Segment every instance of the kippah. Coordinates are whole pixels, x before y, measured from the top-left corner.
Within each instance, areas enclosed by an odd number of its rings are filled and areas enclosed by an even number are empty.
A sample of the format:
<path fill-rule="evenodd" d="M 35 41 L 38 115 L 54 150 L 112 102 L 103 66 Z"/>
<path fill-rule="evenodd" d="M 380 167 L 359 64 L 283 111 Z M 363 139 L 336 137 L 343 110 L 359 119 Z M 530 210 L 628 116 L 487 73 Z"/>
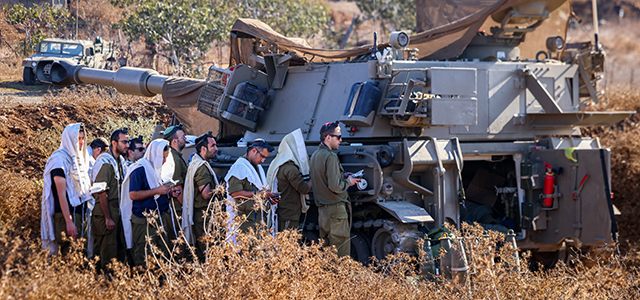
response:
<path fill-rule="evenodd" d="M 195 143 L 196 145 L 200 143 L 203 139 L 205 139 L 209 137 L 213 138 L 212 130 L 207 133 L 203 134 L 196 138 Z"/>
<path fill-rule="evenodd" d="M 258 138 L 259 139 L 255 139 L 253 143 L 252 142 L 251 147 L 258 147 L 265 148 L 270 152 L 274 151 L 274 147 L 268 144 L 264 139 Z"/>
<path fill-rule="evenodd" d="M 183 130 L 183 125 L 184 124 L 180 123 L 177 125 L 171 126 L 166 129 L 163 133 L 163 138 L 167 140 L 176 132 L 179 130 Z"/>

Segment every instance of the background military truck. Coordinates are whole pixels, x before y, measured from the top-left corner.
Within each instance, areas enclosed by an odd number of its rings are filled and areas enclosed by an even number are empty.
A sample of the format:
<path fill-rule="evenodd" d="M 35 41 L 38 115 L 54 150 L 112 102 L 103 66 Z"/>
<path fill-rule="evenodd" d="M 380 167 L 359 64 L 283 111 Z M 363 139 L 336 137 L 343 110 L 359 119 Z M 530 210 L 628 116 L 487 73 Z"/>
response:
<path fill-rule="evenodd" d="M 79 65 L 81 64 L 91 68 L 104 69 L 110 69 L 114 68 L 118 55 L 118 51 L 115 46 L 115 42 L 105 42 L 102 38 L 97 37 L 94 42 L 87 40 L 61 39 L 57 38 L 49 38 L 42 41 L 38 47 L 38 52 L 30 57 L 23 60 L 22 65 L 24 67 L 23 74 L 23 81 L 25 85 L 31 85 L 35 83 L 37 79 L 36 74 L 36 69 L 38 62 L 42 60 L 55 61 L 65 60 L 71 64 Z M 48 72 L 44 71 L 45 75 Z"/>
<path fill-rule="evenodd" d="M 450 224 L 459 228 L 462 222 L 478 222 L 488 228 L 515 231 L 519 248 L 532 251 L 534 258 L 548 265 L 562 258 L 567 248 L 589 251 L 615 245 L 617 234 L 611 191 L 610 154 L 596 139 L 581 137 L 580 126 L 615 124 L 633 112 L 590 111 L 585 108 L 600 99 L 597 83 L 603 70 L 604 54 L 597 40 L 567 46 L 561 36 L 546 36 L 540 46 L 526 46 L 528 51 L 534 50 L 534 57 L 523 58 L 520 47 L 528 42 L 524 38 L 541 26 L 554 12 L 565 5 L 564 1 L 497 0 L 470 4 L 455 3 L 456 20 L 410 37 L 403 33 L 391 34 L 389 43 L 346 50 L 313 49 L 278 34 L 257 20 L 239 19 L 231 30 L 231 70 L 212 68 L 207 81 L 163 76 L 152 70 L 121 67 L 117 72 L 92 69 L 63 62 L 39 62 L 38 80 L 58 85 L 89 83 L 113 86 L 123 93 L 150 96 L 161 93 L 169 107 L 191 109 L 191 113 L 177 116 L 191 125 L 190 134 L 204 133 L 196 127 L 208 117 L 194 113 L 195 108 L 218 120 L 218 158 L 211 163 L 218 176 L 224 176 L 235 159 L 247 151 L 236 144 L 241 137 L 248 142 L 261 137 L 276 146 L 288 132 L 301 128 L 310 155 L 320 144 L 319 130 L 323 123 L 338 120 L 343 124 L 343 144 L 337 153 L 346 171 L 355 173 L 363 169 L 365 182 L 349 189 L 353 209 L 352 256 L 364 263 L 371 255 L 380 259 L 399 251 L 415 253 L 417 239 L 429 230 Z M 312 237 L 318 233 L 317 210 L 312 206 L 303 220 L 303 235 Z M 421 0 L 420 7 L 447 10 L 451 4 L 441 0 Z M 489 18 L 496 22 L 488 32 L 477 30 Z M 49 78 L 40 72 L 45 65 L 51 65 Z"/>

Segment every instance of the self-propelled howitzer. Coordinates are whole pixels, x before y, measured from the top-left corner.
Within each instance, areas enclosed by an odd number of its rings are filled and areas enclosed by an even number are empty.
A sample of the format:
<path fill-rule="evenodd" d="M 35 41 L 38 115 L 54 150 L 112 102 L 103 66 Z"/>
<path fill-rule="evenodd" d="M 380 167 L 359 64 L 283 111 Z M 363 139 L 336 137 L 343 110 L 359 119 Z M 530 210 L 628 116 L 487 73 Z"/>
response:
<path fill-rule="evenodd" d="M 526 33 L 534 30 L 556 6 L 552 0 L 531 7 L 531 1 L 520 1 L 524 5 L 485 10 L 501 23 L 491 34 L 479 33 L 471 36 L 458 53 L 447 59 L 433 59 L 419 54 L 405 33 L 393 33 L 389 43 L 349 52 L 341 59 L 333 52 L 306 48 L 273 33 L 269 28 L 254 20 L 239 20 L 232 30 L 232 48 L 240 54 L 233 69 L 211 68 L 208 79 L 199 91 L 198 109 L 223 123 L 218 139 L 219 152 L 229 157 L 241 156 L 247 149 L 235 145 L 240 136 L 250 142 L 259 137 L 275 145 L 288 133 L 300 128 L 305 137 L 309 154 L 313 153 L 320 142 L 319 130 L 323 123 L 338 120 L 343 124 L 343 144 L 337 152 L 346 171 L 364 170 L 365 182 L 351 189 L 350 196 L 353 207 L 352 254 L 357 260 L 366 261 L 369 256 L 381 257 L 399 251 L 415 253 L 417 239 L 428 230 L 448 223 L 459 227 L 462 222 L 478 222 L 487 228 L 502 231 L 514 229 L 519 249 L 534 249 L 535 257 L 556 260 L 566 245 L 586 250 L 612 245 L 616 230 L 611 196 L 610 151 L 601 146 L 598 139 L 580 137 L 580 126 L 613 124 L 629 116 L 631 112 L 586 112 L 585 106 L 599 97 L 596 83 L 603 68 L 604 54 L 597 43 L 565 45 L 561 37 L 550 37 L 536 59 L 521 59 L 518 46 Z M 89 83 L 112 86 L 124 93 L 149 96 L 163 92 L 169 78 L 151 70 L 124 67 L 114 72 L 42 62 L 37 69 L 39 81 L 62 85 Z M 309 238 L 317 234 L 317 211 L 312 207 L 304 219 L 303 234 Z M 220 158 L 212 163 L 218 175 L 224 176 L 233 161 Z M 320 63 L 304 58 L 305 53 L 328 59 Z M 521 20 L 537 20 L 530 26 L 516 26 Z M 241 44 L 254 45 L 243 57 Z M 431 40 L 416 45 L 422 50 Z"/>

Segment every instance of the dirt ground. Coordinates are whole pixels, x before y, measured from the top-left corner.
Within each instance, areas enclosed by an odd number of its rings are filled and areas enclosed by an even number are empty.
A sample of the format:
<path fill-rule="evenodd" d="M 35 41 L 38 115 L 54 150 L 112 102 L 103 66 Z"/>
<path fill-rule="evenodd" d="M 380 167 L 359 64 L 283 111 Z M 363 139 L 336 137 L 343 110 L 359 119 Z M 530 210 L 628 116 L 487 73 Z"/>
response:
<path fill-rule="evenodd" d="M 59 134 L 65 125 L 76 122 L 82 122 L 86 126 L 88 134 L 92 139 L 99 136 L 108 137 L 109 132 L 105 132 L 107 121 L 120 119 L 135 120 L 140 117 L 146 119 L 166 120 L 170 113 L 168 109 L 160 99 L 121 95 L 113 96 L 111 90 L 90 87 L 82 87 L 24 92 L 13 95 L 5 95 L 4 105 L 0 109 L 0 169 L 18 173 L 28 178 L 39 179 L 42 175 L 47 157 L 53 149 L 57 148 L 59 141 L 53 141 L 49 137 L 58 136 L 53 139 L 59 139 Z"/>

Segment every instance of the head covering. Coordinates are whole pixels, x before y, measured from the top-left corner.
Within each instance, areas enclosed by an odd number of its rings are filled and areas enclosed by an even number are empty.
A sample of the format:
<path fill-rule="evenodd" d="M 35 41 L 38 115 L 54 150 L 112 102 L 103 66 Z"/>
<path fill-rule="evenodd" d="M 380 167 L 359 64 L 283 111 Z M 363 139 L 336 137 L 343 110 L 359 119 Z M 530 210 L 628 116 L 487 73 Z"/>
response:
<path fill-rule="evenodd" d="M 249 149 L 257 147 L 262 148 L 264 148 L 268 150 L 268 152 L 272 152 L 274 149 L 274 147 L 268 144 L 264 139 L 260 138 L 256 139 L 252 142 L 250 147 Z"/>
<path fill-rule="evenodd" d="M 308 176 L 310 171 L 308 156 L 301 129 L 296 129 L 296 130 L 286 135 L 281 142 L 278 149 L 278 153 L 271 163 L 267 172 L 267 181 L 273 192 L 277 192 L 277 174 L 280 166 L 289 161 L 292 161 L 299 169 L 303 176 Z M 304 195 L 301 195 L 302 208 L 302 212 L 306 212 L 308 208 Z"/>
<path fill-rule="evenodd" d="M 164 158 L 163 157 L 163 153 L 169 145 L 168 140 L 156 139 L 149 144 L 145 153 L 144 158 L 148 160 L 151 164 L 155 170 L 156 176 L 160 177 L 161 175 L 162 167 Z"/>
<path fill-rule="evenodd" d="M 208 131 L 210 132 L 201 135 L 196 138 L 194 144 L 198 144 L 203 140 L 206 138 L 214 138 L 212 131 Z M 197 151 L 199 149 L 196 149 L 196 153 Z"/>
<path fill-rule="evenodd" d="M 63 151 L 71 157 L 72 165 L 71 170 L 68 170 L 74 181 L 76 190 L 80 198 L 76 199 L 69 198 L 70 203 L 75 206 L 79 205 L 83 202 L 87 200 L 87 198 L 81 195 L 87 194 L 90 187 L 90 180 L 88 172 L 89 168 L 89 156 L 86 145 L 86 137 L 83 144 L 79 146 L 79 141 L 78 137 L 81 128 L 84 131 L 83 123 L 75 123 L 66 126 L 62 134 L 61 140 L 61 144 L 58 151 Z"/>
<path fill-rule="evenodd" d="M 163 138 L 166 140 L 171 140 L 171 139 L 178 130 L 183 130 L 184 132 L 184 127 L 182 123 L 180 123 L 177 125 L 171 126 L 166 129 L 163 133 Z"/>

